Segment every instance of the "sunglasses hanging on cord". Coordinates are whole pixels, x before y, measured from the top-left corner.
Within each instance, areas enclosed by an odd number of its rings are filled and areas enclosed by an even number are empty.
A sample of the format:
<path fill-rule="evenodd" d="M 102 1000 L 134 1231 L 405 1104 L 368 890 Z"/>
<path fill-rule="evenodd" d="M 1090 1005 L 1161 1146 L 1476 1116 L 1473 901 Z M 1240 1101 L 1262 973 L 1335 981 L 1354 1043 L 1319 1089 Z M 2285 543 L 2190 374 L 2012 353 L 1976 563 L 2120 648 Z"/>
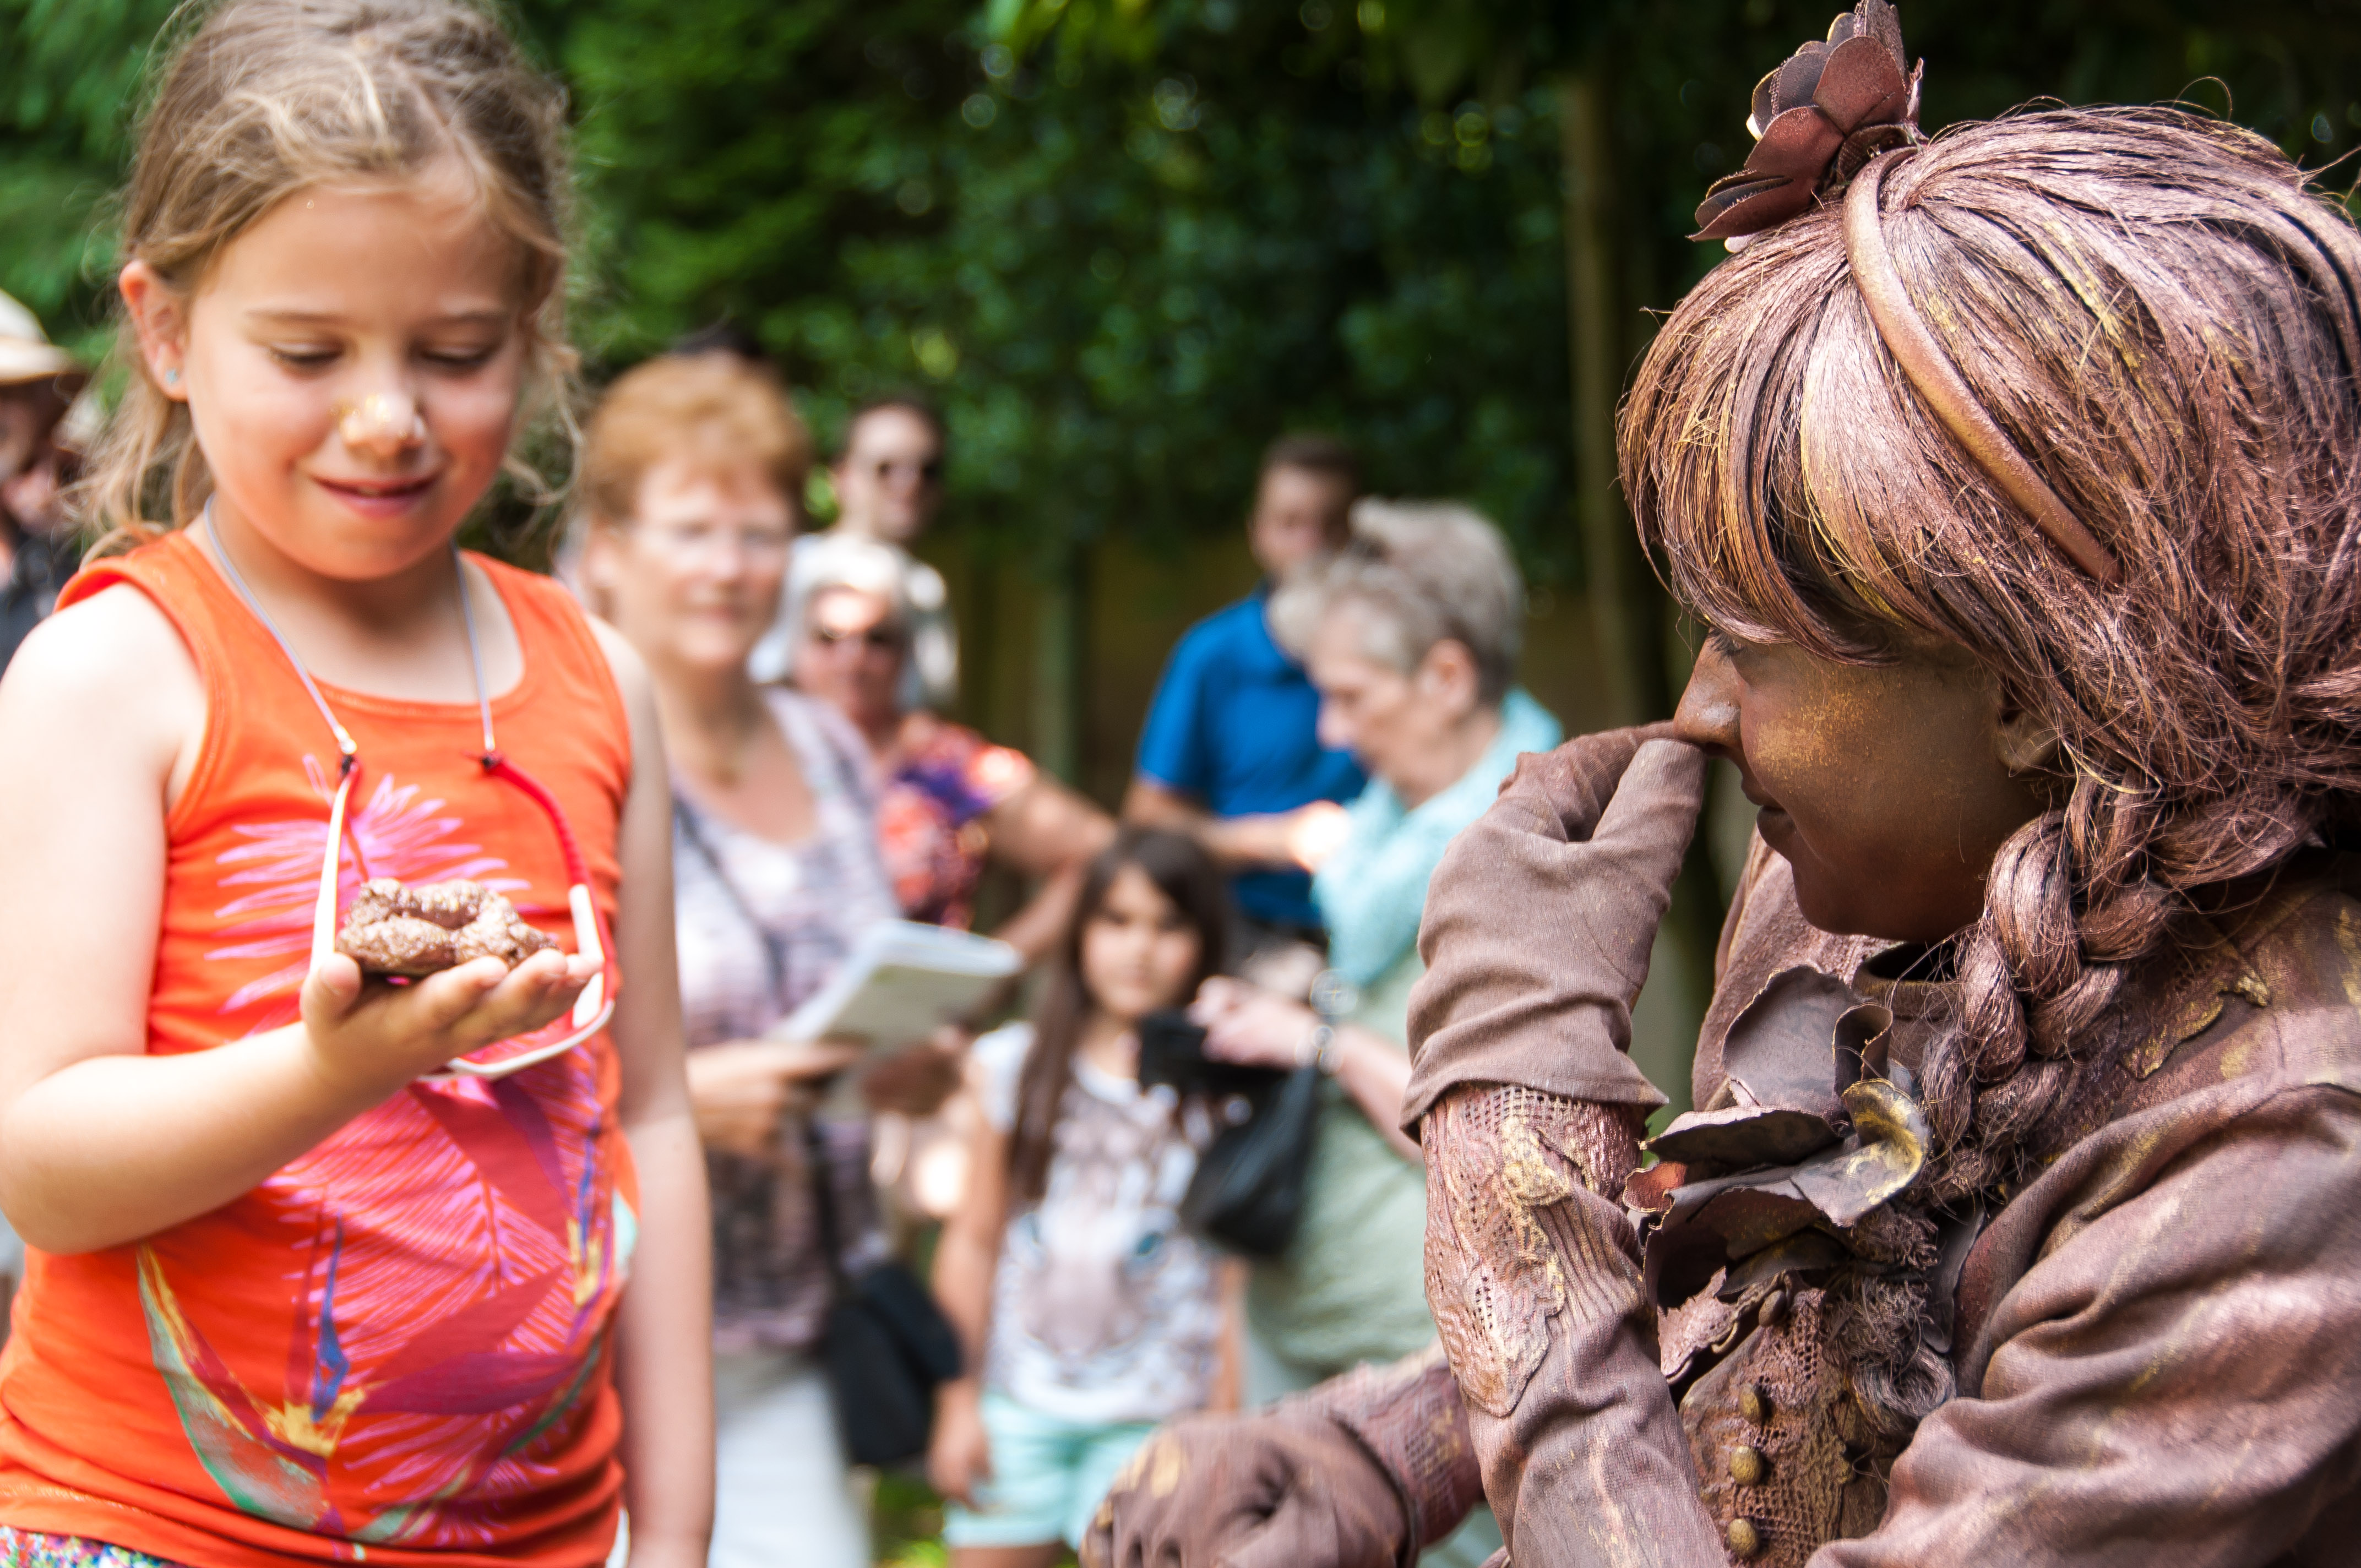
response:
<path fill-rule="evenodd" d="M 548 817 L 560 843 L 577 951 L 600 966 L 566 1015 L 534 1032 L 488 1045 L 422 1077 L 423 1082 L 502 1078 L 560 1056 L 594 1036 L 609 1023 L 613 1012 L 612 944 L 591 894 L 587 862 L 562 807 L 547 788 L 499 752 L 474 618 L 456 543 L 452 551 L 483 737 L 483 752 L 474 759 L 487 773 L 503 780 L 531 798 Z M 335 949 L 341 882 L 341 851 L 347 830 L 347 805 L 361 766 L 357 744 L 339 721 L 294 651 L 248 587 L 223 543 L 208 504 L 203 518 L 207 539 L 225 576 L 281 651 L 327 725 L 339 750 L 339 776 L 331 804 L 308 969 L 313 972 Z"/>

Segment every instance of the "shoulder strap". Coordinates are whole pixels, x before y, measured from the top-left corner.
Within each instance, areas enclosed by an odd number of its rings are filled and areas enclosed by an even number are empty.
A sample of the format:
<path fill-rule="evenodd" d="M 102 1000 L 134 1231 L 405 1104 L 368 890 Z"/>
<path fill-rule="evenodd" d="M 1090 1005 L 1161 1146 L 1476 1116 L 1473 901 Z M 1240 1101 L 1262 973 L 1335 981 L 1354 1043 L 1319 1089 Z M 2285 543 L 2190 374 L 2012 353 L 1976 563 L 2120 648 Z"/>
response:
<path fill-rule="evenodd" d="M 865 770 L 866 761 L 860 738 L 848 720 L 818 705 L 818 699 L 782 690 L 771 706 L 801 770 L 808 776 L 820 771 L 812 765 L 820 762 L 838 794 L 865 809 L 873 792 Z"/>
<path fill-rule="evenodd" d="M 219 659 L 226 655 L 236 662 L 236 651 L 225 644 L 232 628 L 224 622 L 233 617 L 260 635 L 260 630 L 209 562 L 203 557 L 184 532 L 175 532 L 126 554 L 97 558 L 75 572 L 56 595 L 55 609 L 64 610 L 118 585 L 129 585 L 143 594 L 170 620 L 189 649 L 212 697 L 220 696 Z"/>
<path fill-rule="evenodd" d="M 836 1199 L 834 1163 L 820 1117 L 814 1113 L 805 1117 L 805 1140 L 814 1201 L 817 1238 L 838 1299 L 842 1299 L 851 1286 L 843 1262 L 842 1229 Z"/>
<path fill-rule="evenodd" d="M 774 1005 L 784 1013 L 785 1006 L 787 963 L 784 940 L 763 921 L 727 871 L 722 859 L 711 844 L 698 811 L 676 789 L 673 793 L 673 817 L 681 835 L 707 867 L 747 927 L 755 934 L 763 949 Z"/>

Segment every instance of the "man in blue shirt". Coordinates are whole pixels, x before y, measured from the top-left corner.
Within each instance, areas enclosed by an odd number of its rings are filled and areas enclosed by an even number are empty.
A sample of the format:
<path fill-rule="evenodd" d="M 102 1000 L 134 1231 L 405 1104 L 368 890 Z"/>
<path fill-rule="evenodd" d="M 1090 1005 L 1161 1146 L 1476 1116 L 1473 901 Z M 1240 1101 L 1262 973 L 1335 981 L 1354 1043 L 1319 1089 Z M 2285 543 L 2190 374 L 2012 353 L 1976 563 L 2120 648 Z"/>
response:
<path fill-rule="evenodd" d="M 1235 873 L 1235 886 L 1242 915 L 1270 934 L 1317 937 L 1321 927 L 1305 868 L 1342 833 L 1341 803 L 1360 794 L 1367 778 L 1348 752 L 1323 749 L 1315 736 L 1320 697 L 1303 672 L 1273 641 L 1264 613 L 1273 583 L 1346 539 L 1348 511 L 1360 488 L 1357 464 L 1350 449 L 1330 437 L 1283 437 L 1265 454 L 1248 530 L 1250 549 L 1266 576 L 1251 596 L 1200 621 L 1184 635 L 1170 654 L 1143 726 L 1134 779 L 1123 806 L 1126 821 L 1190 831 Z"/>

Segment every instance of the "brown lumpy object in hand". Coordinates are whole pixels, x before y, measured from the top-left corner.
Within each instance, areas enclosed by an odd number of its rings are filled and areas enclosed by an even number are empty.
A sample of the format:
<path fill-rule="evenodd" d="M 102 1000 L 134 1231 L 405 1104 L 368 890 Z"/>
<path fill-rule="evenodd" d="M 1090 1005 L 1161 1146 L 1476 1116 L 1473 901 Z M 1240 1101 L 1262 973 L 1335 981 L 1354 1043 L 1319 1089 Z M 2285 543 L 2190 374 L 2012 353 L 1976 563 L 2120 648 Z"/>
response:
<path fill-rule="evenodd" d="M 489 955 L 512 967 L 536 952 L 557 946 L 555 940 L 524 922 L 506 897 L 470 880 L 456 880 L 410 887 L 390 877 L 369 881 L 351 905 L 339 935 L 336 950 L 355 959 L 366 974 L 423 976 Z"/>

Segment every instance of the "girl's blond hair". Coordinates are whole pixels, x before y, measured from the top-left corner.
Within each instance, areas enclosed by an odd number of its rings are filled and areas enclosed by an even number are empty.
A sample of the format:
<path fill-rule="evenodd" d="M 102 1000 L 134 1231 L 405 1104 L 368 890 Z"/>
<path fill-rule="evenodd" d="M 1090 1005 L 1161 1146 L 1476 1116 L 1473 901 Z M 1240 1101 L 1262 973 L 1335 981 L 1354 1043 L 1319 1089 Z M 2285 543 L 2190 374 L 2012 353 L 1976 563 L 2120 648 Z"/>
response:
<path fill-rule="evenodd" d="M 187 37 L 170 54 L 142 126 L 124 205 L 119 262 L 144 261 L 180 291 L 196 289 L 223 248 L 293 192 L 325 181 L 414 173 L 444 156 L 457 156 L 470 173 L 490 219 L 518 242 L 524 258 L 530 364 L 526 416 L 547 412 L 568 424 L 562 287 L 571 206 L 563 92 L 529 64 L 491 12 L 467 0 L 201 0 L 181 13 Z M 137 543 L 192 520 L 213 488 L 185 405 L 167 398 L 149 379 L 127 320 L 115 350 L 127 373 L 126 390 L 96 446 L 77 509 L 104 549 Z M 510 471 L 534 490 L 541 480 L 511 457 Z"/>

